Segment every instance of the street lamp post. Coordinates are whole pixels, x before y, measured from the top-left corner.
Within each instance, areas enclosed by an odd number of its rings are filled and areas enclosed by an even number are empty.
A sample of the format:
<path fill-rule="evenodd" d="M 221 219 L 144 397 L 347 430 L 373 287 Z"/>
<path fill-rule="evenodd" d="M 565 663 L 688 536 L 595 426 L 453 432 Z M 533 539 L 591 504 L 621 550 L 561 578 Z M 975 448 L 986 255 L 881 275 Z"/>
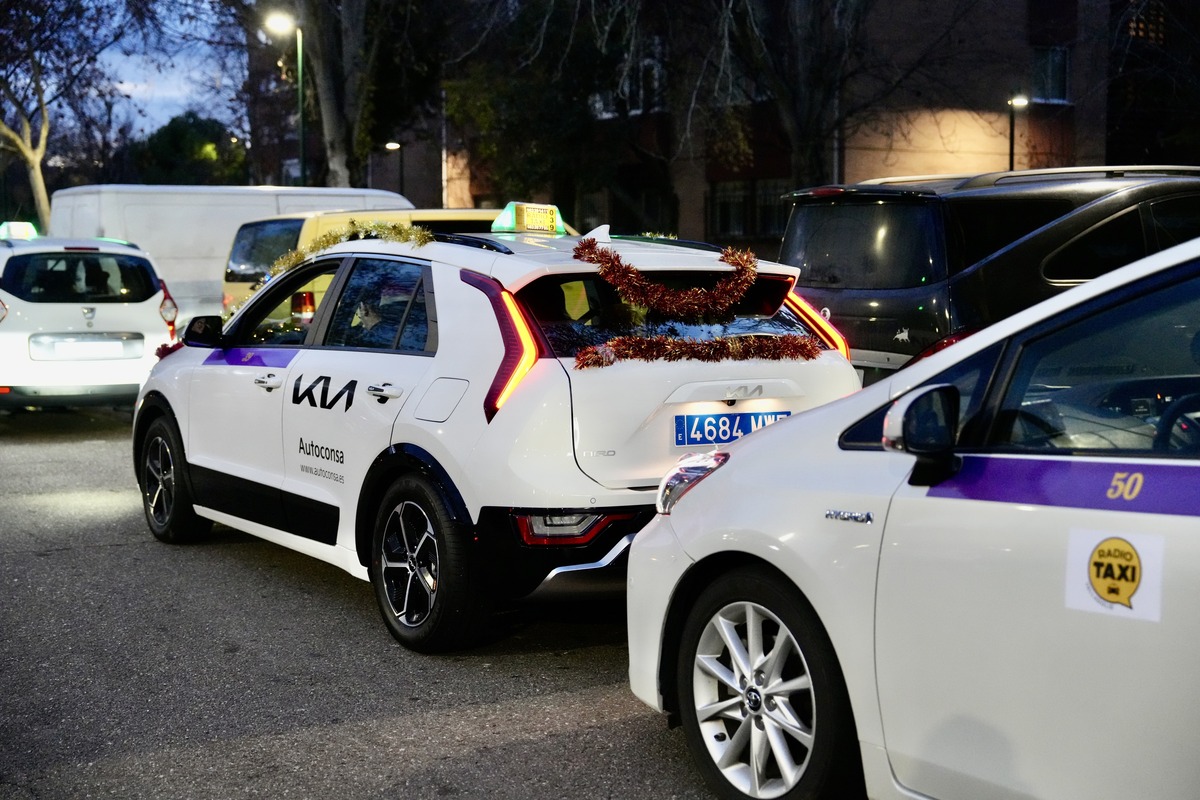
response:
<path fill-rule="evenodd" d="M 297 125 L 298 147 L 298 155 L 301 186 L 307 186 L 304 119 L 303 40 L 302 28 L 291 15 L 284 12 L 274 12 L 265 19 L 265 25 L 270 32 L 285 36 L 294 29 L 296 37 L 297 59 L 297 97 L 298 119 Z"/>
<path fill-rule="evenodd" d="M 386 150 L 391 151 L 396 151 L 398 156 L 398 179 L 399 193 L 404 194 L 405 175 L 404 166 L 404 153 L 402 144 L 394 141 L 390 141 L 384 144 Z"/>
<path fill-rule="evenodd" d="M 1009 171 L 1014 170 L 1015 154 L 1015 117 L 1016 109 L 1020 108 L 1024 108 L 1028 105 L 1029 101 L 1026 96 L 1019 94 L 1015 94 L 1008 100 L 1009 112 L 1009 143 L 1008 166 Z"/>

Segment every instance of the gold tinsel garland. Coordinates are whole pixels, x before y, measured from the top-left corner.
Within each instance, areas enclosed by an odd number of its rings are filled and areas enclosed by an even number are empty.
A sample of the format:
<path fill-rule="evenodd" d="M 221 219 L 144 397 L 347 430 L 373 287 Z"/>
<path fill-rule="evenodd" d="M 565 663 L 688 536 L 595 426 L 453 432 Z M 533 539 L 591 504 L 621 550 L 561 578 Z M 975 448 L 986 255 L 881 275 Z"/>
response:
<path fill-rule="evenodd" d="M 710 290 L 696 289 L 674 290 L 649 280 L 642 272 L 626 264 L 611 248 L 600 247 L 594 238 L 580 240 L 574 251 L 576 259 L 597 265 L 600 277 L 613 286 L 625 303 L 643 307 L 684 322 L 698 322 L 707 316 L 719 316 L 728 312 L 745 294 L 756 279 L 757 259 L 753 253 L 726 247 L 719 260 L 734 267 L 733 273 L 720 281 Z M 708 362 L 757 359 L 776 360 L 812 360 L 822 352 L 822 345 L 816 337 L 790 334 L 778 336 L 750 336 L 701 340 L 656 336 L 652 337 L 618 336 L 599 346 L 589 346 L 576 353 L 575 369 L 606 367 L 620 360 L 663 361 L 696 360 Z"/>
<path fill-rule="evenodd" d="M 433 241 L 433 234 L 428 229 L 401 223 L 375 222 L 360 223 L 352 218 L 347 225 L 339 228 L 333 229 L 318 237 L 307 247 L 289 251 L 278 258 L 270 267 L 270 275 L 274 277 L 281 273 L 298 265 L 316 253 L 340 243 L 360 239 L 378 239 L 391 242 L 410 243 L 416 246 L 422 246 Z"/>
<path fill-rule="evenodd" d="M 270 280 L 302 263 L 316 253 L 343 242 L 368 238 L 401 243 L 409 243 L 419 247 L 434 241 L 433 233 L 427 229 L 402 223 L 372 222 L 362 223 L 351 218 L 347 225 L 330 230 L 313 240 L 308 247 L 291 250 L 278 257 L 268 270 L 268 277 L 255 283 L 248 297 L 228 312 L 229 317 Z"/>

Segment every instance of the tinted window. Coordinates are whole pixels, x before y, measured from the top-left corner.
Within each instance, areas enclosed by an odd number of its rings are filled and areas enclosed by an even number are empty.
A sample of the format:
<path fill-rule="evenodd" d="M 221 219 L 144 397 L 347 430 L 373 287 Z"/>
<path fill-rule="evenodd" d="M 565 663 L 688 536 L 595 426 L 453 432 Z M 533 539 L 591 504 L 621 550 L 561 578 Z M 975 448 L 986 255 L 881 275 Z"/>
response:
<path fill-rule="evenodd" d="M 69 302 L 108 303 L 143 302 L 158 292 L 158 282 L 148 261 L 134 256 L 88 252 L 64 252 L 17 255 L 8 260 L 0 284 L 4 290 L 28 302 Z"/>
<path fill-rule="evenodd" d="M 1074 205 L 1068 200 L 1022 199 L 1007 200 L 974 198 L 948 201 L 946 205 L 946 223 L 951 246 L 949 272 L 955 274 L 1072 210 Z"/>
<path fill-rule="evenodd" d="M 792 334 L 807 335 L 812 333 L 799 317 L 783 304 L 792 282 L 784 277 L 761 276 L 726 316 L 709 318 L 699 322 L 682 322 L 624 302 L 609 283 L 593 274 L 546 276 L 517 292 L 518 299 L 538 322 L 558 357 L 572 357 L 585 347 L 601 345 L 616 336 L 629 335 L 646 337 L 659 336 L 705 340 L 731 336 Z M 653 280 L 674 289 L 710 289 L 728 273 L 689 272 L 655 272 Z"/>
<path fill-rule="evenodd" d="M 238 330 L 248 332 L 238 339 L 252 344 L 297 345 L 304 341 L 318 309 L 325 300 L 334 275 L 340 262 L 332 261 L 321 265 L 288 272 L 273 280 L 243 313 L 237 320 Z"/>
<path fill-rule="evenodd" d="M 282 255 L 296 248 L 304 219 L 279 219 L 244 224 L 238 230 L 232 246 L 227 267 L 227 277 L 253 279 L 267 274 L 272 264 Z"/>
<path fill-rule="evenodd" d="M 780 261 L 800 268 L 799 285 L 817 288 L 877 289 L 918 287 L 944 279 L 943 250 L 938 241 L 937 207 L 927 203 L 869 202 L 857 199 L 852 202 L 824 203 L 799 203 L 793 208 L 780 254 Z"/>
<path fill-rule="evenodd" d="M 1101 223 L 1075 239 L 1048 258 L 1043 265 L 1043 274 L 1046 280 L 1071 283 L 1087 281 L 1112 270 L 1130 263 L 1146 255 L 1147 250 L 1137 207 L 1129 209 Z"/>
<path fill-rule="evenodd" d="M 383 259 L 363 259 L 356 262 L 345 288 L 341 294 L 326 336 L 326 345 L 375 349 L 393 349 L 425 351 L 429 329 L 421 264 Z"/>
<path fill-rule="evenodd" d="M 960 397 L 959 410 L 959 442 L 963 444 L 973 444 L 977 435 L 975 422 L 1000 355 L 1003 349 L 1002 344 L 996 344 L 960 362 L 926 381 L 922 385 L 952 384 L 958 389 Z M 839 442 L 843 449 L 881 449 L 883 423 L 891 404 L 889 403 L 861 420 L 843 433 Z"/>
<path fill-rule="evenodd" d="M 1200 278 L 1192 278 L 1120 303 L 1029 342 L 1022 351 L 1011 387 L 1006 394 L 994 437 L 995 444 L 1022 450 L 1060 449 L 1107 454 L 1115 450 L 1143 454 L 1200 453 L 1200 327 Z"/>
<path fill-rule="evenodd" d="M 1149 205 L 1150 215 L 1159 249 L 1164 249 L 1200 236 L 1200 196 L 1183 196 L 1154 202 Z"/>

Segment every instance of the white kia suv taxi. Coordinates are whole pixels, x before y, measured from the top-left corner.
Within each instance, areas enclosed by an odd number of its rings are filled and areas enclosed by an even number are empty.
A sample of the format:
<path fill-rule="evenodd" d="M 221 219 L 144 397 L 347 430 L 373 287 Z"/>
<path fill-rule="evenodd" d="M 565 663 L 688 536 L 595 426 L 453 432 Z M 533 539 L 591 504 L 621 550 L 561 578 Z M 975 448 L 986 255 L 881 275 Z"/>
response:
<path fill-rule="evenodd" d="M 271 279 L 227 325 L 214 316 L 191 320 L 180 348 L 160 361 L 141 394 L 134 420 L 133 453 L 149 527 L 162 541 L 179 541 L 222 523 L 327 561 L 371 582 L 390 633 L 410 649 L 432 651 L 468 644 L 497 603 L 526 595 L 562 573 L 622 566 L 631 537 L 653 516 L 657 483 L 685 448 L 732 442 L 778 419 L 859 389 L 842 337 L 792 292 L 796 269 L 756 261 L 749 254 L 666 241 L 621 240 L 600 229 L 585 237 L 566 236 L 556 208 L 516 206 L 500 216 L 491 234 L 435 234 L 400 224 L 347 230 L 344 241 L 309 255 Z"/>
<path fill-rule="evenodd" d="M 147 254 L 133 246 L 109 239 L 0 238 L 0 379 L 0 407 L 104 405 L 131 406 L 157 358 L 156 351 L 173 340 L 177 307 L 156 273 Z"/>

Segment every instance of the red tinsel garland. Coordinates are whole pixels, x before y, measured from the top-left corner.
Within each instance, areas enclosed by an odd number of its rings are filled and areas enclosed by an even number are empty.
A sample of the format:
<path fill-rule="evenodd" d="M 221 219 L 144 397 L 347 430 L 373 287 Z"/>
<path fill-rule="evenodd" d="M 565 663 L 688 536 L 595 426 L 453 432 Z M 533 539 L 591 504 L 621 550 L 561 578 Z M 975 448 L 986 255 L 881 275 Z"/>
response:
<path fill-rule="evenodd" d="M 663 336 L 651 337 L 622 336 L 613 338 L 603 345 L 584 348 L 576 354 L 575 369 L 581 369 L 609 366 L 619 360 L 674 361 L 686 359 L 713 362 L 725 360 L 746 360 L 755 359 L 778 360 L 810 360 L 819 356 L 823 348 L 815 337 L 790 334 L 781 336 L 759 336 L 722 338 L 706 341 L 690 339 L 677 339 Z"/>
<path fill-rule="evenodd" d="M 600 247 L 595 238 L 585 238 L 576 245 L 573 255 L 576 259 L 597 265 L 600 277 L 615 287 L 623 300 L 632 305 L 643 307 L 680 320 L 697 320 L 707 315 L 720 315 L 726 313 L 746 292 L 756 279 L 757 259 L 752 252 L 725 248 L 719 260 L 734 267 L 733 273 L 720 281 L 710 290 L 696 288 L 676 290 L 650 280 L 638 270 L 624 263 L 620 256 L 610 248 Z"/>

